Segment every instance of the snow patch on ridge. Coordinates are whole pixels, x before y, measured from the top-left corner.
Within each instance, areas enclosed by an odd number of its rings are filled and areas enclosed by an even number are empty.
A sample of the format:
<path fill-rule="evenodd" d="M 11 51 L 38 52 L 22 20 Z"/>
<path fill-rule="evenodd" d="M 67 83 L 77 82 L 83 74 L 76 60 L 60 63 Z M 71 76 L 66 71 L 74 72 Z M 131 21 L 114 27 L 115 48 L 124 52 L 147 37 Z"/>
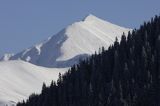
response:
<path fill-rule="evenodd" d="M 43 45 L 43 43 L 39 44 L 34 47 L 37 49 L 38 53 L 39 56 L 41 53 L 41 48 Z"/>
<path fill-rule="evenodd" d="M 31 57 L 29 56 L 27 56 L 26 60 L 28 63 L 31 59 Z"/>

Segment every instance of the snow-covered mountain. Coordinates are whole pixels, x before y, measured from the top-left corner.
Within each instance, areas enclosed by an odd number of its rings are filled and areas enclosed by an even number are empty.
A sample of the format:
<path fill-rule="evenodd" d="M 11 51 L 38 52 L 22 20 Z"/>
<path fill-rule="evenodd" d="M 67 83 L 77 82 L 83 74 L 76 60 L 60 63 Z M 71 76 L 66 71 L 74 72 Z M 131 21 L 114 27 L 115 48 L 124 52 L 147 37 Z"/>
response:
<path fill-rule="evenodd" d="M 86 56 L 90 55 L 99 50 L 102 46 L 107 47 L 113 43 L 116 36 L 119 40 L 123 32 L 126 33 L 132 29 L 130 29 L 121 27 L 100 19 L 92 15 L 88 15 L 83 21 L 73 23 L 73 24 L 65 28 L 58 33 L 51 37 L 45 41 L 30 48 L 26 49 L 21 52 L 14 55 L 12 54 L 8 54 L 4 55 L 1 59 L 0 66 L 0 106 L 7 106 L 5 105 L 11 106 L 17 102 L 27 98 L 30 94 L 34 92 L 38 93 L 41 91 L 42 83 L 45 82 L 48 84 L 53 80 L 57 80 L 59 72 L 63 73 L 72 65 L 76 63 L 81 59 L 85 58 Z"/>
<path fill-rule="evenodd" d="M 59 68 L 71 66 L 72 65 L 81 59 L 93 53 L 103 46 L 107 48 L 110 45 L 114 42 L 115 38 L 116 37 L 120 38 L 123 32 L 126 33 L 131 29 L 121 27 L 108 22 L 100 19 L 92 15 L 88 15 L 83 21 L 77 22 L 76 22 L 62 30 L 57 34 L 53 36 L 44 42 L 43 42 L 25 50 L 17 54 L 13 55 L 7 55 L 1 58 L 1 60 L 23 60 L 32 63 L 36 65 L 47 67 L 59 67 Z"/>
<path fill-rule="evenodd" d="M 8 104 L 7 106 L 13 106 L 10 104 L 16 104 L 16 102 L 24 100 L 28 98 L 29 96 L 30 95 L 35 92 L 36 93 L 40 93 L 42 86 L 43 82 L 44 82 L 49 85 L 52 80 L 57 80 L 58 76 L 59 73 L 63 73 L 66 72 L 67 69 L 59 68 L 60 69 L 54 68 L 47 68 L 34 65 L 27 62 L 22 61 L 18 60 L 14 60 L 12 61 L 0 62 L 0 106 L 6 106 L 6 104 Z"/>

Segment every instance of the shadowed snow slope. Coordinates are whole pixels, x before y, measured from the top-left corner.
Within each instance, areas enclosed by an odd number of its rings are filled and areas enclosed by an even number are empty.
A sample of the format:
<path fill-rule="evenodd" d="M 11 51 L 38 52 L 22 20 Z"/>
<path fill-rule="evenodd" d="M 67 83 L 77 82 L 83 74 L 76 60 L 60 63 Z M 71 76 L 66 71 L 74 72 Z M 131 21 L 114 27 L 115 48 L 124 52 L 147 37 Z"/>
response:
<path fill-rule="evenodd" d="M 61 68 L 64 67 L 68 67 L 78 62 L 80 58 L 84 58 L 89 55 L 94 53 L 96 51 L 103 46 L 107 48 L 110 45 L 114 42 L 116 35 L 119 39 L 124 31 L 126 34 L 130 29 L 124 28 L 105 21 L 98 18 L 92 15 L 89 15 L 82 21 L 74 23 L 61 31 L 57 34 L 51 37 L 51 38 L 44 42 L 34 46 L 19 53 L 12 56 L 11 55 L 7 58 L 5 55 L 5 60 L 16 60 L 20 59 L 34 64 L 37 65 L 47 67 L 57 67 Z M 3 58 L 0 60 L 4 60 Z"/>
<path fill-rule="evenodd" d="M 68 69 L 58 69 L 54 68 L 50 69 L 51 68 L 46 68 L 38 66 L 36 66 L 27 62 L 15 60 L 16 61 L 0 62 L 0 106 L 7 106 L 3 104 L 15 104 L 15 102 L 20 101 L 27 98 L 28 96 L 34 92 L 36 93 L 40 93 L 42 86 L 43 82 L 44 82 L 49 85 L 52 80 L 57 80 L 59 72 L 62 73 L 63 73 Z"/>

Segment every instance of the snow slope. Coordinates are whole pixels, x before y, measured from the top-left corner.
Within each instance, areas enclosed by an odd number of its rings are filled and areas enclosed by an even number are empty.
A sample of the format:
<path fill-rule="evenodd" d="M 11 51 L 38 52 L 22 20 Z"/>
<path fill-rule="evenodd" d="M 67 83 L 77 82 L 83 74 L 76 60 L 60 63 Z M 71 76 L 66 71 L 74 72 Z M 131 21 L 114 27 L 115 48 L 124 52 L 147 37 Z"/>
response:
<path fill-rule="evenodd" d="M 57 80 L 59 72 L 60 73 L 64 73 L 67 69 L 46 68 L 34 65 L 27 62 L 22 61 L 18 60 L 15 60 L 13 61 L 0 62 L 0 106 L 6 106 L 7 103 L 10 106 L 10 105 L 27 98 L 30 95 L 35 92 L 36 93 L 40 93 L 42 86 L 43 82 L 44 82 L 49 85 L 52 80 Z"/>
<path fill-rule="evenodd" d="M 19 60 L 19 59 L 32 63 L 36 65 L 47 67 L 57 67 L 61 68 L 64 67 L 68 67 L 78 62 L 81 57 L 81 59 L 93 53 L 103 46 L 107 48 L 109 46 L 114 42 L 115 38 L 116 37 L 120 38 L 123 32 L 127 33 L 130 29 L 121 27 L 108 22 L 100 19 L 92 15 L 88 15 L 83 21 L 77 22 L 76 22 L 62 30 L 57 34 L 53 36 L 44 42 L 43 42 L 25 50 L 17 54 L 8 57 L 4 56 L 6 58 L 1 58 L 1 60 Z"/>

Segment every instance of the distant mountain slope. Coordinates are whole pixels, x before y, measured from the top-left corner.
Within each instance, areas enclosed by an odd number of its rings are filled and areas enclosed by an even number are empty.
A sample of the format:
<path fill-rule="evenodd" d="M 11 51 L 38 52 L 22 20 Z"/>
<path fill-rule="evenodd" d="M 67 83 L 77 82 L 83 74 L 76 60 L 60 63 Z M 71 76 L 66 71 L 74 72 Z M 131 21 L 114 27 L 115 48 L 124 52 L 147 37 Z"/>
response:
<path fill-rule="evenodd" d="M 32 63 L 36 65 L 48 67 L 67 67 L 72 65 L 81 59 L 93 53 L 103 46 L 107 47 L 112 44 L 115 39 L 116 35 L 119 39 L 124 31 L 126 34 L 130 29 L 124 28 L 105 21 L 98 18 L 92 15 L 88 15 L 83 21 L 77 22 L 69 26 L 61 31 L 57 34 L 53 36 L 49 39 L 46 41 L 42 43 L 32 47 L 12 56 L 13 55 L 8 55 L 9 57 L 4 56 L 4 59 L 2 56 L 1 60 L 19 60 L 19 59 Z"/>
<path fill-rule="evenodd" d="M 15 102 L 17 102 L 27 98 L 28 96 L 34 92 L 36 93 L 40 93 L 42 86 L 43 82 L 47 83 L 48 85 L 53 80 L 57 80 L 59 72 L 63 73 L 64 72 L 68 69 L 60 69 L 52 68 L 52 69 L 41 67 L 28 63 L 29 62 L 20 61 L 14 60 L 16 61 L 0 62 L 0 106 L 4 106 L 4 104 L 15 104 Z"/>

